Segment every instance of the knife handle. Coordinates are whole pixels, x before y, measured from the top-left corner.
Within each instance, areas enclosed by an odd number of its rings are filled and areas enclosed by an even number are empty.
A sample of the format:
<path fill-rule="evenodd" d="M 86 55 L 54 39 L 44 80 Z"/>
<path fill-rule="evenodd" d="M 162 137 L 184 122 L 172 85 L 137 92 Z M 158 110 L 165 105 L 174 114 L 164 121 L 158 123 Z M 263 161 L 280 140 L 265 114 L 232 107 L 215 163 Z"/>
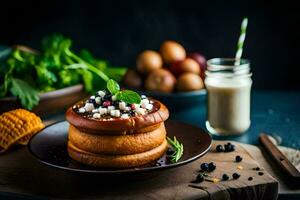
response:
<path fill-rule="evenodd" d="M 259 139 L 261 143 L 268 153 L 275 161 L 281 168 L 284 172 L 290 176 L 293 180 L 294 183 L 294 181 L 298 183 L 300 182 L 300 173 L 295 167 L 286 157 L 269 138 L 267 134 L 263 133 L 261 133 L 259 137 Z"/>

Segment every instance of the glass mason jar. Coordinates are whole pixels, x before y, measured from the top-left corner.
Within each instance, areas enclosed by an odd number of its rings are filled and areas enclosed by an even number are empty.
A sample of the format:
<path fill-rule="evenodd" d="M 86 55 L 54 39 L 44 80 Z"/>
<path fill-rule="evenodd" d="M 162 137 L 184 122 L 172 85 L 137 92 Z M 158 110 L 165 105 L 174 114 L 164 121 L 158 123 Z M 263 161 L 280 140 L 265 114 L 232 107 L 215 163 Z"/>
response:
<path fill-rule="evenodd" d="M 207 91 L 207 117 L 206 126 L 208 131 L 213 134 L 222 135 L 236 135 L 241 134 L 247 130 L 250 126 L 250 96 L 252 83 L 249 60 L 243 59 L 237 60 L 234 58 L 215 58 L 207 61 L 207 66 L 205 84 Z"/>

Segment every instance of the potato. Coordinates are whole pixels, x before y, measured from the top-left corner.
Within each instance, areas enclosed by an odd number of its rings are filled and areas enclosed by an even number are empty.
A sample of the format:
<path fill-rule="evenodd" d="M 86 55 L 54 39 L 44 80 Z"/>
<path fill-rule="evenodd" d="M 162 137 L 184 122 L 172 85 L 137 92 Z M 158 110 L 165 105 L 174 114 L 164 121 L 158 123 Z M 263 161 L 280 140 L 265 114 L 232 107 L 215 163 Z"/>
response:
<path fill-rule="evenodd" d="M 201 72 L 200 75 L 203 80 L 205 79 L 206 62 L 206 59 L 201 53 L 193 52 L 195 53 L 191 53 L 186 56 L 193 59 L 200 65 Z"/>
<path fill-rule="evenodd" d="M 140 89 L 141 88 L 143 83 L 142 84 L 142 79 L 140 75 L 134 70 L 130 69 L 129 68 L 123 78 L 123 80 L 124 84 L 132 88 Z"/>
<path fill-rule="evenodd" d="M 200 74 L 200 69 L 201 69 L 198 63 L 194 60 L 190 58 L 186 58 L 185 60 L 175 63 L 171 65 L 170 70 L 175 76 L 178 76 L 184 73 L 188 72 L 196 74 Z"/>
<path fill-rule="evenodd" d="M 140 73 L 144 74 L 148 74 L 152 71 L 161 68 L 163 64 L 162 58 L 161 58 L 160 54 L 155 51 L 150 50 L 146 50 L 139 55 L 137 59 L 137 69 Z"/>
<path fill-rule="evenodd" d="M 157 69 L 149 74 L 146 80 L 145 85 L 146 90 L 152 91 L 169 93 L 173 91 L 176 82 L 176 78 L 173 76 L 174 75 L 167 70 L 163 69 Z"/>
<path fill-rule="evenodd" d="M 186 52 L 184 48 L 178 43 L 174 41 L 166 41 L 161 45 L 160 50 L 160 52 L 162 56 L 163 60 L 166 64 L 171 64 L 180 61 L 184 60 L 186 57 Z"/>
<path fill-rule="evenodd" d="M 199 90 L 204 88 L 204 85 L 202 80 L 200 76 L 192 73 L 184 73 L 178 78 L 177 82 L 176 87 L 178 91 L 190 91 Z"/>

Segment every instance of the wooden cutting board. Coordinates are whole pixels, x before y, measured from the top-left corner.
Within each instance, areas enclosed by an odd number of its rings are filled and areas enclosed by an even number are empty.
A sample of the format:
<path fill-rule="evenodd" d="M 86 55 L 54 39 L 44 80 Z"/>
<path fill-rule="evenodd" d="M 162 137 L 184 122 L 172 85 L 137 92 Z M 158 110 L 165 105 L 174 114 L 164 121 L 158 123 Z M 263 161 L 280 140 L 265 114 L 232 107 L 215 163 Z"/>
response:
<path fill-rule="evenodd" d="M 26 196 L 35 197 L 83 199 L 188 199 L 243 199 L 252 199 L 256 198 L 263 199 L 276 199 L 278 192 L 278 183 L 265 169 L 260 166 L 244 147 L 236 143 L 236 151 L 228 153 L 218 153 L 214 151 L 216 144 L 222 144 L 226 142 L 215 141 L 211 151 L 203 157 L 187 165 L 180 167 L 160 172 L 155 177 L 144 176 L 138 180 L 123 177 L 111 178 L 104 178 L 100 176 L 71 173 L 43 165 L 33 158 L 25 148 L 15 150 L 7 154 L 0 156 L 0 197 L 7 197 L 11 196 L 20 198 Z M 212 177 L 221 178 L 222 174 L 226 173 L 231 176 L 232 172 L 239 172 L 242 176 L 237 180 L 222 181 L 218 183 L 214 183 L 206 181 L 198 184 L 193 183 L 191 188 L 191 181 L 193 181 L 198 173 L 200 164 L 204 162 L 211 162 L 215 162 L 217 166 L 216 170 L 209 175 Z M 239 163 L 234 162 L 235 155 L 239 155 L 243 157 L 243 161 Z M 260 177 L 257 171 L 252 169 L 259 166 L 264 174 Z M 236 169 L 239 164 L 244 169 Z M 251 181 L 247 180 L 250 176 L 254 179 Z"/>

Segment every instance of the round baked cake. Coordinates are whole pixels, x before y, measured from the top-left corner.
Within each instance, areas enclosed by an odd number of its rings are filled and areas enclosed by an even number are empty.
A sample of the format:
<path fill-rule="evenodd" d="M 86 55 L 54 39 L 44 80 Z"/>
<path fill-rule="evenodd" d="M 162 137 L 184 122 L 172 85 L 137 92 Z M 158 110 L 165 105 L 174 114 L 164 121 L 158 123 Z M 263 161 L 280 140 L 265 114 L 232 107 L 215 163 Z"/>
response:
<path fill-rule="evenodd" d="M 139 104 L 131 104 L 118 100 L 115 96 L 104 90 L 105 91 L 98 91 L 95 96 L 91 96 L 88 100 L 80 102 L 68 109 L 66 115 L 66 120 L 70 123 L 68 139 L 68 152 L 71 158 L 81 163 L 97 167 L 126 168 L 142 166 L 155 161 L 161 157 L 167 149 L 168 144 L 166 138 L 166 130 L 163 122 L 169 118 L 169 112 L 165 105 L 158 101 L 141 95 L 141 100 Z"/>

